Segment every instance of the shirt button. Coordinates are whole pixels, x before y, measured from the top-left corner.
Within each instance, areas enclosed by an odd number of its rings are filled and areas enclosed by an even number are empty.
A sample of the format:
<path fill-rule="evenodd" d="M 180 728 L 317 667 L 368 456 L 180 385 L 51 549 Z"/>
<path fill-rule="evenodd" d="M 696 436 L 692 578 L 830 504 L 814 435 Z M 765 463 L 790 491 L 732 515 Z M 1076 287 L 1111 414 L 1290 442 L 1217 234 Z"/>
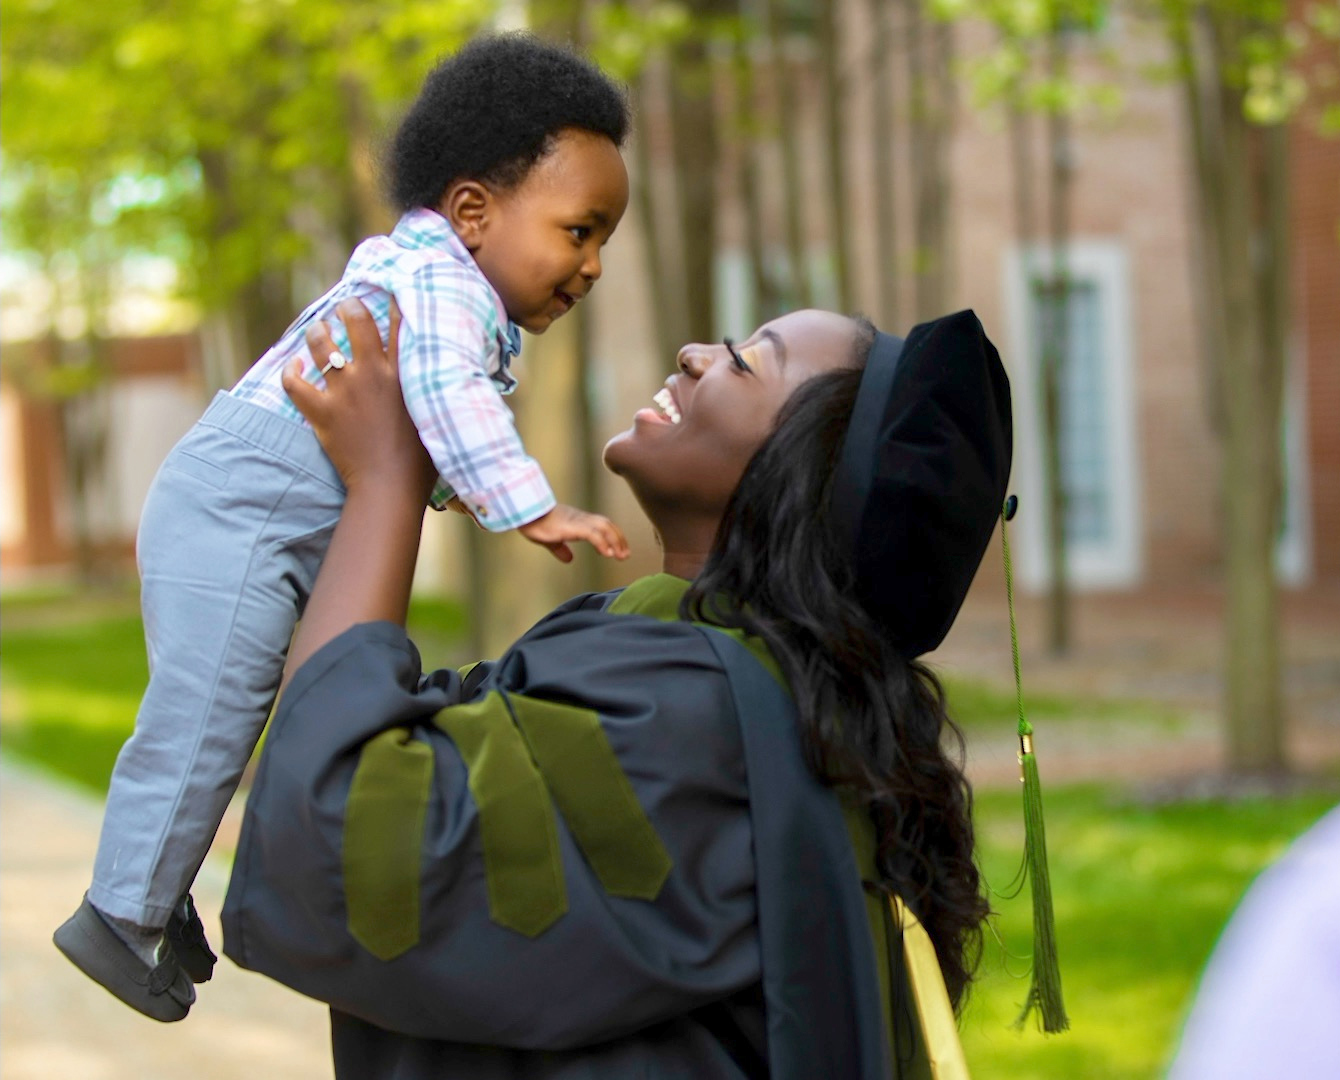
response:
<path fill-rule="evenodd" d="M 488 517 L 488 511 L 486 507 L 478 504 L 475 509 L 477 517 Z"/>

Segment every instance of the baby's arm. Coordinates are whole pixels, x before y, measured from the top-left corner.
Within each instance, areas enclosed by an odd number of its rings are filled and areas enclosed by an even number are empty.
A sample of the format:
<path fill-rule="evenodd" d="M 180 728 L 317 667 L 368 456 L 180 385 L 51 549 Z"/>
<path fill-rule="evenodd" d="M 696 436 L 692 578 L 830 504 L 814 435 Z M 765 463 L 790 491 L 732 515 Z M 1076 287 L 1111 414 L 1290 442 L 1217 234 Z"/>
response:
<path fill-rule="evenodd" d="M 536 519 L 519 527 L 518 531 L 529 540 L 547 548 L 563 563 L 571 562 L 574 557 L 568 542 L 575 541 L 588 541 L 601 555 L 625 560 L 629 553 L 627 541 L 621 530 L 606 517 L 558 503 L 553 509 Z"/>
<path fill-rule="evenodd" d="M 479 525 L 492 533 L 516 528 L 531 541 L 547 547 L 562 562 L 572 561 L 570 541 L 586 541 L 606 557 L 627 558 L 629 548 L 622 532 L 606 517 L 557 504 L 540 466 L 524 451 L 510 412 L 480 359 L 491 349 L 488 313 L 492 299 L 476 295 L 454 267 L 438 265 L 421 269 L 413 287 L 400 301 L 405 321 L 399 367 L 406 405 L 440 474 L 458 494 L 447 506 L 473 517 Z"/>
<path fill-rule="evenodd" d="M 567 542 L 577 540 L 586 541 L 604 556 L 625 559 L 630 554 L 624 533 L 611 520 L 601 515 L 583 511 L 558 503 L 554 509 L 517 529 L 528 540 L 546 547 L 562 562 L 569 562 L 574 558 Z M 447 508 L 479 522 L 457 496 L 448 501 Z"/>
<path fill-rule="evenodd" d="M 461 269 L 441 262 L 418 270 L 412 285 L 396 295 L 403 317 L 400 375 L 406 406 L 441 477 L 455 490 L 463 505 L 488 532 L 509 531 L 550 511 L 557 501 L 539 464 L 525 452 L 509 409 L 485 369 L 484 358 L 495 345 L 491 338 L 491 300 L 477 284 L 462 277 Z"/>

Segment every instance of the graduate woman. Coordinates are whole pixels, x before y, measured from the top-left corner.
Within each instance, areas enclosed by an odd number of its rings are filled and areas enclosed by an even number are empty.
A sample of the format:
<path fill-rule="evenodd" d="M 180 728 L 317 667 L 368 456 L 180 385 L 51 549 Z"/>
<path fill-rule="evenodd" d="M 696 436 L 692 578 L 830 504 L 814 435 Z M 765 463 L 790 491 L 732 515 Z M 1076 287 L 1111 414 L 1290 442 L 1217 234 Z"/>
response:
<path fill-rule="evenodd" d="M 967 311 L 914 328 L 905 343 L 843 316 L 809 310 L 775 319 L 739 344 L 686 345 L 659 401 L 605 448 L 605 464 L 628 483 L 656 529 L 665 570 L 616 592 L 575 598 L 546 617 L 495 662 L 426 674 L 403 626 L 431 468 L 402 406 L 395 368 L 364 311 L 343 307 L 355 357 L 322 392 L 293 378 L 288 387 L 345 481 L 349 498 L 293 646 L 290 671 L 249 802 L 224 915 L 225 950 L 234 960 L 331 1004 L 336 1075 L 343 1080 L 534 1077 L 883 1078 L 962 1074 L 950 1009 L 968 989 L 987 906 L 975 867 L 969 791 L 957 761 L 942 748 L 956 736 L 935 678 L 916 660 L 947 633 L 987 544 L 1004 497 L 1012 444 L 1008 385 L 995 350 Z M 321 356 L 332 348 L 318 326 L 310 345 Z"/>

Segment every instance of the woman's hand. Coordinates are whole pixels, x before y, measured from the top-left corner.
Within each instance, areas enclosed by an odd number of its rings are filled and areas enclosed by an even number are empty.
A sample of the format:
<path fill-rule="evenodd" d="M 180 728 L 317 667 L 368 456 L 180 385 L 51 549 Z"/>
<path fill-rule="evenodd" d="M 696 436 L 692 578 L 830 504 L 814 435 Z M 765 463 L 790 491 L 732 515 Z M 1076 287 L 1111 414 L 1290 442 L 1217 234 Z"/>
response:
<path fill-rule="evenodd" d="M 294 360 L 283 373 L 283 387 L 311 426 L 349 491 L 361 485 L 409 485 L 426 500 L 437 475 L 405 408 L 399 379 L 398 352 L 399 310 L 392 301 L 388 347 L 383 347 L 374 319 L 359 300 L 345 300 L 336 310 L 344 323 L 354 356 L 325 374 L 325 391 L 303 378 L 301 361 Z M 325 323 L 317 320 L 306 331 L 307 345 L 316 363 L 321 366 L 336 350 Z"/>
<path fill-rule="evenodd" d="M 346 502 L 293 641 L 283 681 L 326 643 L 358 623 L 385 620 L 404 625 L 426 504 L 436 473 L 404 406 L 399 379 L 397 353 L 399 313 L 392 305 L 389 349 L 383 347 L 374 321 L 360 301 L 345 301 L 337 309 L 348 331 L 353 357 L 327 373 L 325 391 L 302 379 L 300 364 L 287 368 L 282 384 L 317 435 L 347 487 Z M 307 332 L 308 344 L 319 364 L 335 350 L 324 324 L 316 323 Z"/>

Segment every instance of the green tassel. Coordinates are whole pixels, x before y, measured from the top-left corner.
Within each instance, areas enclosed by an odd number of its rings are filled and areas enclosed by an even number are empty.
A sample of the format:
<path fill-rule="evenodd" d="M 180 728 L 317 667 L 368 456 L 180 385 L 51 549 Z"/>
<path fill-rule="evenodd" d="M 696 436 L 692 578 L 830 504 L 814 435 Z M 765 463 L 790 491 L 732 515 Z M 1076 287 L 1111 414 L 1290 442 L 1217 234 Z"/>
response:
<path fill-rule="evenodd" d="M 1025 859 L 1032 892 L 1034 945 L 1032 977 L 1027 997 L 1015 1026 L 1022 1026 L 1033 1009 L 1040 1011 L 1043 1030 L 1049 1034 L 1067 1030 L 1069 1023 L 1063 1003 L 1056 940 L 1055 922 L 1048 865 L 1039 774 L 1035 755 L 1032 751 L 1031 727 L 1022 720 L 1020 760 L 1025 824 Z"/>
<path fill-rule="evenodd" d="M 1040 1014 L 1043 1030 L 1049 1034 L 1068 1030 L 1069 1022 L 1063 1005 L 1056 939 L 1055 922 L 1048 865 L 1039 772 L 1033 745 L 1033 729 L 1024 714 L 1018 640 L 1013 601 L 1012 572 L 1006 524 L 1014 515 L 1018 501 L 1012 495 L 1003 507 L 1001 529 L 1016 693 L 1025 832 L 1025 867 L 1032 893 L 1034 946 L 1032 976 L 1027 996 L 1015 1026 L 1021 1027 L 1035 1008 Z"/>

